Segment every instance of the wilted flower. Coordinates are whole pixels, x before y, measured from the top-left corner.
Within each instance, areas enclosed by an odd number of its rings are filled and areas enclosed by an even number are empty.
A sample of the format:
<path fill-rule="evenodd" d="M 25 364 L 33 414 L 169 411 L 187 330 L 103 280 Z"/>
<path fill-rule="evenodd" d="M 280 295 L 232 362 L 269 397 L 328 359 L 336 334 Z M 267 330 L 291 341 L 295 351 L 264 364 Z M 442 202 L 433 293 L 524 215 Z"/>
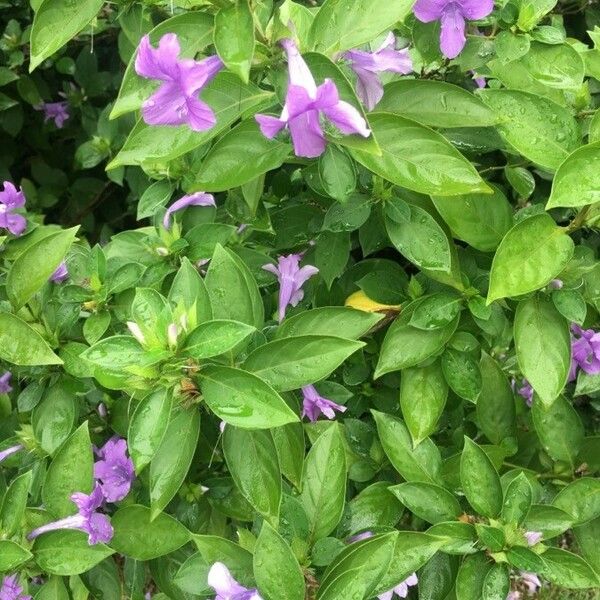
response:
<path fill-rule="evenodd" d="M 395 50 L 396 37 L 391 31 L 379 49 L 373 52 L 368 52 L 360 50 L 348 50 L 343 56 L 351 62 L 351 67 L 358 77 L 356 90 L 359 97 L 369 111 L 373 110 L 383 95 L 383 85 L 378 75 L 381 72 L 390 72 L 405 74 L 412 72 L 413 64 L 407 49 Z"/>
<path fill-rule="evenodd" d="M 77 514 L 47 524 L 37 528 L 30 533 L 27 537 L 31 540 L 47 532 L 64 529 L 71 529 L 80 530 L 88 534 L 88 544 L 93 545 L 99 543 L 107 543 L 113 538 L 113 529 L 107 516 L 96 511 L 104 503 L 104 496 L 100 485 L 96 484 L 95 488 L 90 495 L 78 492 L 71 495 L 71 499 L 77 506 L 79 510 Z"/>
<path fill-rule="evenodd" d="M 62 261 L 50 277 L 50 281 L 57 283 L 61 283 L 69 277 L 69 273 L 65 261 Z"/>
<path fill-rule="evenodd" d="M 202 192 L 197 192 L 193 194 L 184 196 L 172 204 L 167 210 L 163 219 L 163 226 L 168 230 L 171 226 L 171 218 L 172 214 L 189 206 L 216 206 L 213 194 Z"/>
<path fill-rule="evenodd" d="M 198 95 L 202 90 L 218 73 L 223 67 L 222 61 L 215 55 L 200 61 L 189 59 L 179 59 L 180 46 L 177 34 L 169 33 L 162 36 L 156 49 L 152 46 L 148 34 L 140 41 L 135 62 L 135 69 L 138 75 L 146 78 L 158 80 L 162 82 L 158 90 L 143 103 L 142 112 L 145 123 L 152 125 L 169 125 L 174 126 L 186 124 L 195 131 L 202 131 L 212 128 L 217 120 L 211 107 L 199 99 Z"/>
<path fill-rule="evenodd" d="M 217 595 L 214 600 L 263 600 L 256 589 L 249 589 L 244 587 L 235 580 L 226 566 L 226 565 L 220 562 L 216 562 L 211 567 L 208 574 L 208 585 L 214 589 Z"/>
<path fill-rule="evenodd" d="M 23 594 L 23 588 L 18 582 L 18 575 L 15 574 L 10 576 L 5 576 L 2 581 L 2 585 L 0 587 L 0 600 L 31 600 L 31 596 Z"/>
<path fill-rule="evenodd" d="M 327 419 L 335 419 L 335 411 L 345 412 L 348 408 L 321 396 L 313 385 L 309 385 L 302 387 L 303 399 L 303 408 L 302 417 L 307 416 L 311 422 L 316 422 L 320 414 L 323 414 Z"/>
<path fill-rule="evenodd" d="M 417 0 L 414 6 L 413 11 L 418 20 L 425 23 L 440 20 L 441 24 L 440 45 L 442 52 L 447 58 L 452 59 L 459 55 L 466 43 L 465 31 L 466 27 L 466 20 L 476 20 L 486 18 L 494 9 L 494 0 Z"/>
<path fill-rule="evenodd" d="M 593 375 L 600 373 L 600 333 L 590 329 L 585 330 L 574 324 L 570 327 L 573 334 L 571 345 L 572 351 L 572 358 L 569 376 L 569 381 L 573 381 L 576 377 L 578 367 L 588 374 Z"/>
<path fill-rule="evenodd" d="M 4 461 L 5 459 L 18 452 L 24 448 L 24 446 L 20 444 L 19 444 L 12 446 L 4 450 L 0 451 L 0 462 Z"/>
<path fill-rule="evenodd" d="M 12 373 L 10 371 L 6 371 L 0 378 L 0 393 L 10 393 L 13 389 L 10 384 L 10 381 L 12 377 Z"/>
<path fill-rule="evenodd" d="M 68 111 L 69 105 L 67 101 L 58 101 L 60 102 L 48 103 L 43 103 L 33 108 L 44 112 L 44 123 L 52 119 L 58 129 L 62 128 L 65 122 L 70 116 Z"/>
<path fill-rule="evenodd" d="M 300 268 L 299 263 L 303 254 L 291 254 L 286 256 L 280 256 L 278 259 L 278 266 L 271 264 L 263 265 L 263 269 L 277 276 L 280 284 L 278 314 L 280 323 L 284 318 L 288 304 L 294 307 L 301 301 L 304 296 L 302 286 L 309 278 L 318 273 L 318 269 L 314 266 L 308 265 Z"/>
<path fill-rule="evenodd" d="M 525 534 L 525 538 L 529 546 L 533 546 L 540 542 L 543 537 L 543 533 L 542 532 L 532 531 L 527 531 Z"/>
<path fill-rule="evenodd" d="M 294 151 L 297 156 L 313 158 L 322 155 L 326 146 L 326 141 L 320 121 L 321 113 L 344 134 L 358 134 L 367 138 L 371 133 L 365 120 L 357 109 L 347 102 L 340 100 L 337 88 L 334 82 L 328 78 L 318 87 L 308 67 L 300 54 L 296 45 L 290 38 L 280 42 L 287 54 L 289 71 L 289 82 L 285 104 L 280 117 L 259 114 L 255 117 L 263 134 L 270 139 L 274 138 L 283 128 L 288 127 L 291 135 Z"/>
<path fill-rule="evenodd" d="M 395 587 L 391 590 L 382 594 L 378 595 L 379 600 L 392 600 L 393 595 L 395 594 L 401 598 L 406 598 L 409 593 L 409 588 L 418 584 L 418 579 L 416 573 L 413 573 L 408 577 L 401 583 Z"/>
<path fill-rule="evenodd" d="M 3 184 L 3 191 L 0 192 L 0 228 L 5 228 L 11 233 L 16 236 L 20 236 L 26 228 L 26 219 L 21 215 L 13 211 L 24 206 L 26 201 L 25 196 L 22 189 L 18 189 L 10 182 L 6 180 Z"/>
<path fill-rule="evenodd" d="M 94 464 L 94 476 L 99 482 L 100 487 L 106 501 L 111 502 L 116 502 L 121 500 L 126 497 L 130 490 L 133 481 L 135 477 L 133 463 L 127 455 L 127 441 L 116 436 L 107 441 L 103 447 L 95 453 L 101 459 Z"/>

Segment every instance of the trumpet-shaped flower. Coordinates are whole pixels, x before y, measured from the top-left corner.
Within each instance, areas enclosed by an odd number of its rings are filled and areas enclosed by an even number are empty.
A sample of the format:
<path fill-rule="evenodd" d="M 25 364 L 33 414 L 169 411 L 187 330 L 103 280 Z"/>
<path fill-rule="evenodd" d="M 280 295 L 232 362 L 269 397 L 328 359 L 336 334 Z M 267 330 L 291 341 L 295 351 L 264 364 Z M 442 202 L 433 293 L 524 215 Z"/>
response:
<path fill-rule="evenodd" d="M 36 110 L 44 111 L 44 122 L 46 123 L 50 120 L 54 120 L 55 126 L 60 129 L 64 126 L 65 121 L 68 120 L 70 115 L 68 110 L 69 106 L 68 101 L 58 101 L 60 102 L 47 103 L 43 103 L 35 107 Z"/>
<path fill-rule="evenodd" d="M 65 281 L 69 276 L 68 268 L 65 262 L 66 261 L 62 261 L 50 277 L 50 281 L 54 283 L 61 283 Z"/>
<path fill-rule="evenodd" d="M 163 225 L 166 230 L 171 229 L 171 222 L 173 213 L 177 212 L 191 206 L 216 206 L 214 196 L 204 192 L 197 192 L 190 195 L 186 195 L 173 203 L 167 210 L 163 219 Z"/>
<path fill-rule="evenodd" d="M 320 414 L 323 414 L 327 419 L 335 419 L 335 411 L 343 413 L 348 409 L 345 406 L 337 404 L 331 400 L 321 396 L 313 385 L 310 385 L 302 387 L 303 399 L 303 408 L 302 417 L 307 416 L 311 422 L 316 422 Z"/>
<path fill-rule="evenodd" d="M 215 600 L 263 600 L 256 589 L 245 588 L 234 579 L 226 565 L 220 562 L 216 562 L 211 567 L 208 574 L 208 585 L 214 589 L 216 593 Z"/>
<path fill-rule="evenodd" d="M 133 481 L 135 477 L 134 466 L 131 460 L 127 455 L 127 441 L 116 436 L 107 441 L 105 445 L 95 453 L 101 459 L 94 464 L 94 476 L 99 482 L 100 487 L 106 501 L 111 502 L 116 502 L 121 500 L 126 497 L 130 490 Z"/>
<path fill-rule="evenodd" d="M 26 201 L 22 188 L 18 190 L 11 182 L 5 181 L 3 185 L 3 191 L 0 191 L 0 228 L 6 229 L 15 236 L 20 236 L 24 231 L 27 225 L 26 220 L 23 216 L 14 212 L 15 210 L 24 206 Z"/>
<path fill-rule="evenodd" d="M 466 43 L 465 33 L 467 20 L 477 20 L 485 18 L 494 10 L 494 0 L 417 0 L 413 8 L 413 12 L 418 20 L 426 23 L 436 21 L 441 21 L 440 45 L 443 55 L 450 59 L 457 57 L 463 49 Z"/>
<path fill-rule="evenodd" d="M 285 39 L 281 43 L 288 57 L 289 83 L 284 107 L 280 117 L 259 114 L 255 116 L 263 135 L 272 140 L 285 126 L 289 129 L 296 156 L 312 158 L 319 156 L 325 151 L 326 140 L 321 123 L 322 115 L 344 134 L 358 134 L 367 138 L 371 133 L 365 120 L 357 109 L 347 102 L 340 100 L 336 84 L 328 78 L 318 88 L 313 76 L 292 39 Z"/>
<path fill-rule="evenodd" d="M 571 367 L 569 375 L 569 381 L 573 381 L 576 377 L 578 367 L 591 376 L 600 373 L 600 333 L 590 329 L 585 330 L 577 325 L 573 324 L 571 330 L 573 335 L 571 344 L 572 350 L 572 358 Z"/>
<path fill-rule="evenodd" d="M 144 120 L 147 124 L 176 126 L 186 124 L 195 131 L 202 131 L 212 128 L 217 121 L 212 108 L 198 98 L 199 93 L 218 73 L 223 67 L 222 61 L 215 55 L 200 61 L 179 58 L 180 44 L 176 34 L 169 33 L 162 36 L 157 48 L 153 48 L 147 35 L 142 38 L 138 48 L 135 64 L 137 74 L 146 78 L 158 80 L 162 82 L 158 90 L 143 103 L 142 112 Z"/>
<path fill-rule="evenodd" d="M 13 446 L 12 446 L 0 451 L 0 462 L 4 461 L 6 459 L 16 453 L 24 449 L 24 445 L 18 444 Z"/>

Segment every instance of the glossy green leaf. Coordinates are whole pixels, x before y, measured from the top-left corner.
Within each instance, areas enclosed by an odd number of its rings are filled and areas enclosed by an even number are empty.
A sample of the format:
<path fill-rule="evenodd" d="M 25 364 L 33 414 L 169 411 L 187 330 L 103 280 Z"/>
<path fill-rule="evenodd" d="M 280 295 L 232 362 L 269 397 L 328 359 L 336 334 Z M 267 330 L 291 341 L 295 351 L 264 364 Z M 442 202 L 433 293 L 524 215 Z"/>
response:
<path fill-rule="evenodd" d="M 587 477 L 574 481 L 560 491 L 554 499 L 552 504 L 572 516 L 575 525 L 582 525 L 600 516 L 600 480 Z"/>
<path fill-rule="evenodd" d="M 254 24 L 251 12 L 246 2 L 240 2 L 233 5 L 222 8 L 215 17 L 214 44 L 218 54 L 228 69 L 238 75 L 247 84 L 254 51 Z"/>
<path fill-rule="evenodd" d="M 548 548 L 543 556 L 545 566 L 541 574 L 551 582 L 568 589 L 578 589 L 597 588 L 600 584 L 600 579 L 589 564 L 582 558 L 577 555 L 562 549 L 556 548 Z"/>
<path fill-rule="evenodd" d="M 174 279 L 167 298 L 177 306 L 181 306 L 185 308 L 188 313 L 188 319 L 190 327 L 198 325 L 213 318 L 213 314 L 209 296 L 204 281 L 188 259 L 184 257 L 182 260 L 181 266 Z"/>
<path fill-rule="evenodd" d="M 0 571 L 5 572 L 11 571 L 27 561 L 32 557 L 30 552 L 15 542 L 8 540 L 0 540 Z"/>
<path fill-rule="evenodd" d="M 539 531 L 543 533 L 544 539 L 550 539 L 559 535 L 571 527 L 574 519 L 567 513 L 551 505 L 533 504 L 528 514 L 524 523 L 526 530 L 531 531 Z"/>
<path fill-rule="evenodd" d="M 276 449 L 279 461 L 281 472 L 297 489 L 301 489 L 302 471 L 302 465 L 305 453 L 305 445 L 303 428 L 300 423 L 289 423 L 289 424 L 271 429 L 271 433 Z"/>
<path fill-rule="evenodd" d="M 487 572 L 483 583 L 482 592 L 482 596 L 483 600 L 505 600 L 510 590 L 510 579 L 508 565 L 499 563 L 493 565 Z"/>
<path fill-rule="evenodd" d="M 482 598 L 484 584 L 486 577 L 492 567 L 492 565 L 482 551 L 465 558 L 460 567 L 456 578 L 455 591 L 457 600 L 472 600 Z"/>
<path fill-rule="evenodd" d="M 526 475 L 522 471 L 508 486 L 505 493 L 504 503 L 502 509 L 502 520 L 507 523 L 520 524 L 524 521 L 528 514 L 532 504 L 533 494 L 532 487 Z"/>
<path fill-rule="evenodd" d="M 0 527 L 8 536 L 12 536 L 18 531 L 21 526 L 27 505 L 28 497 L 32 482 L 32 472 L 28 471 L 13 479 L 8 487 L 0 504 Z"/>
<path fill-rule="evenodd" d="M 197 360 L 208 358 L 222 354 L 229 351 L 242 342 L 255 331 L 254 327 L 237 321 L 223 320 L 212 320 L 202 324 L 189 334 L 185 341 L 184 352 L 190 356 Z"/>
<path fill-rule="evenodd" d="M 388 489 L 414 514 L 428 522 L 434 524 L 441 522 L 455 520 L 463 513 L 459 503 L 453 495 L 448 491 L 440 486 L 433 484 L 421 482 L 407 482 Z"/>
<path fill-rule="evenodd" d="M 356 188 L 356 170 L 352 159 L 344 152 L 333 144 L 329 144 L 324 153 L 320 156 L 318 165 L 321 184 L 328 195 L 339 202 L 344 203 Z"/>

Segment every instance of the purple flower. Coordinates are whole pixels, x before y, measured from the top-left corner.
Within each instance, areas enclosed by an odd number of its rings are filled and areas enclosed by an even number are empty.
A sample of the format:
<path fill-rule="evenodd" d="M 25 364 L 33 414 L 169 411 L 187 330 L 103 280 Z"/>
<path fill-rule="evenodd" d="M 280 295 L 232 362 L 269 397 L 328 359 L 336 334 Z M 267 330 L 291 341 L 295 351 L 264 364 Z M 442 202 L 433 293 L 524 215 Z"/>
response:
<path fill-rule="evenodd" d="M 534 391 L 530 383 L 525 379 L 522 380 L 522 386 L 516 392 L 525 399 L 527 406 L 532 407 Z"/>
<path fill-rule="evenodd" d="M 263 269 L 277 276 L 280 285 L 278 310 L 279 322 L 284 319 L 286 311 L 288 305 L 295 307 L 304 297 L 302 286 L 309 278 L 318 273 L 318 269 L 314 266 L 308 265 L 300 268 L 299 263 L 302 258 L 303 254 L 292 254 L 285 256 L 278 257 L 278 266 L 271 264 L 263 265 Z"/>
<path fill-rule="evenodd" d="M 24 206 L 26 201 L 25 196 L 21 188 L 17 192 L 17 188 L 9 181 L 3 182 L 3 191 L 0 192 L 0 228 L 4 228 L 14 235 L 19 236 L 23 233 L 26 227 L 26 220 L 22 215 L 14 213 L 13 211 Z"/>
<path fill-rule="evenodd" d="M 13 389 L 10 385 L 10 381 L 12 377 L 12 373 L 10 371 L 6 371 L 0 378 L 0 393 L 10 393 Z"/>
<path fill-rule="evenodd" d="M 94 464 L 94 476 L 98 481 L 102 492 L 107 502 L 116 502 L 121 500 L 126 497 L 129 492 L 135 476 L 134 471 L 134 466 L 131 460 L 127 455 L 127 441 L 116 436 L 108 440 L 104 446 L 96 452 L 97 456 L 101 459 Z"/>
<path fill-rule="evenodd" d="M 365 120 L 357 109 L 347 102 L 340 100 L 335 83 L 327 78 L 321 86 L 317 86 L 311 73 L 294 42 L 289 38 L 280 42 L 287 54 L 289 71 L 289 83 L 285 103 L 280 117 L 259 114 L 255 116 L 263 135 L 270 139 L 274 138 L 283 128 L 288 127 L 291 135 L 294 151 L 297 156 L 312 158 L 320 156 L 325 151 L 326 141 L 319 117 L 323 115 L 344 134 L 358 134 L 367 138 L 371 133 Z"/>
<path fill-rule="evenodd" d="M 486 79 L 482 77 L 477 77 L 475 71 L 471 70 L 470 72 L 473 76 L 473 80 L 479 89 L 482 89 L 486 87 L 487 83 Z"/>
<path fill-rule="evenodd" d="M 543 537 L 543 533 L 542 532 L 532 531 L 527 531 L 525 534 L 525 538 L 529 546 L 534 546 L 538 543 L 540 542 Z"/>
<path fill-rule="evenodd" d="M 351 62 L 351 66 L 358 78 L 356 90 L 359 97 L 369 111 L 373 110 L 383 95 L 383 85 L 377 73 L 382 72 L 391 72 L 405 74 L 412 72 L 413 66 L 407 49 L 399 50 L 394 49 L 396 40 L 394 35 L 391 31 L 379 49 L 374 52 L 369 52 L 358 50 L 352 50 L 345 53 L 344 57 Z"/>
<path fill-rule="evenodd" d="M 367 539 L 373 537 L 374 533 L 370 531 L 366 531 L 361 533 L 351 536 L 347 539 L 347 543 L 353 543 Z"/>
<path fill-rule="evenodd" d="M 4 450 L 0 451 L 0 462 L 4 461 L 7 458 L 23 449 L 24 449 L 24 445 L 18 444 L 13 446 L 12 446 Z"/>
<path fill-rule="evenodd" d="M 136 74 L 146 78 L 158 80 L 162 82 L 158 90 L 143 103 L 142 110 L 144 121 L 150 125 L 163 125 L 176 126 L 186 124 L 193 130 L 202 131 L 212 128 L 217 121 L 212 108 L 198 98 L 198 94 L 218 73 L 223 67 L 222 61 L 215 55 L 198 62 L 191 59 L 179 59 L 180 46 L 177 34 L 169 33 L 162 36 L 156 49 L 152 46 L 148 35 L 144 36 L 139 44 L 135 63 Z"/>
<path fill-rule="evenodd" d="M 527 588 L 530 594 L 535 594 L 541 588 L 542 584 L 538 576 L 534 573 L 530 572 L 522 571 L 521 576 L 523 582 Z"/>
<path fill-rule="evenodd" d="M 22 594 L 23 589 L 18 582 L 18 575 L 5 576 L 2 581 L 2 584 L 0 588 L 0 600 L 31 600 L 31 596 Z"/>
<path fill-rule="evenodd" d="M 571 330 L 573 335 L 571 343 L 572 353 L 572 357 L 571 366 L 569 374 L 569 381 L 575 380 L 578 367 L 588 374 L 593 375 L 600 373 L 600 333 L 590 329 L 585 330 L 573 323 Z"/>
<path fill-rule="evenodd" d="M 558 290 L 562 289 L 564 286 L 564 282 L 560 279 L 554 279 L 550 282 L 549 286 L 551 289 Z"/>
<path fill-rule="evenodd" d="M 68 111 L 69 105 L 67 101 L 58 101 L 60 102 L 48 103 L 43 103 L 35 107 L 35 110 L 39 110 L 44 112 L 44 122 L 48 122 L 49 120 L 53 119 L 56 126 L 59 129 L 63 127 L 64 123 L 70 116 Z"/>
<path fill-rule="evenodd" d="M 239 584 L 232 576 L 225 564 L 216 561 L 211 567 L 208 574 L 208 585 L 214 589 L 217 595 L 214 600 L 263 600 L 256 589 L 248 589 Z"/>
<path fill-rule="evenodd" d="M 66 262 L 62 261 L 50 277 L 50 281 L 54 283 L 61 283 L 65 281 L 69 277 L 69 273 L 67 267 Z"/>
<path fill-rule="evenodd" d="M 113 529 L 107 516 L 96 511 L 104 503 L 104 496 L 100 485 L 96 484 L 95 488 L 90 495 L 78 492 L 71 495 L 71 499 L 77 506 L 79 510 L 77 514 L 59 520 L 39 527 L 32 531 L 27 537 L 31 540 L 46 532 L 64 529 L 70 529 L 81 530 L 88 534 L 88 544 L 93 545 L 99 543 L 109 543 L 113 536 Z"/>
<path fill-rule="evenodd" d="M 409 593 L 409 588 L 418 584 L 418 579 L 416 573 L 413 573 L 408 577 L 401 583 L 392 589 L 378 596 L 379 600 L 392 600 L 393 595 L 395 594 L 401 598 L 406 598 Z"/>
<path fill-rule="evenodd" d="M 335 411 L 345 412 L 348 408 L 321 396 L 313 385 L 309 385 L 302 387 L 303 399 L 303 408 L 302 417 L 307 416 L 311 422 L 316 422 L 320 414 L 323 414 L 327 419 L 335 419 Z"/>
<path fill-rule="evenodd" d="M 465 20 L 477 20 L 485 18 L 494 10 L 494 0 L 417 0 L 414 6 L 413 11 L 418 20 L 425 23 L 440 20 L 441 24 L 440 44 L 442 52 L 447 58 L 452 59 L 458 56 L 466 44 L 465 30 L 466 26 Z"/>
<path fill-rule="evenodd" d="M 173 203 L 167 210 L 163 219 L 163 225 L 166 230 L 171 229 L 171 215 L 176 212 L 181 210 L 189 206 L 216 206 L 213 194 L 202 192 L 197 192 L 190 195 L 186 195 Z"/>

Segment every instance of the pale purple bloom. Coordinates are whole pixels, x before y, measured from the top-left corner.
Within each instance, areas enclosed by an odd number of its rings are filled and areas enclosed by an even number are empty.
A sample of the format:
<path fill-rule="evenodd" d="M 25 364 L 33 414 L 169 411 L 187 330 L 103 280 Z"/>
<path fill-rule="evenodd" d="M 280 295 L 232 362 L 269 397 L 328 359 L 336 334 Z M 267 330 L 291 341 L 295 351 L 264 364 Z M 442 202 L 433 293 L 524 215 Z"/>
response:
<path fill-rule="evenodd" d="M 549 285 L 552 289 L 559 290 L 563 288 L 564 287 L 564 283 L 562 280 L 558 279 L 553 279 L 550 283 Z"/>
<path fill-rule="evenodd" d="M 4 450 L 0 451 L 0 462 L 4 461 L 7 458 L 23 449 L 24 449 L 23 445 L 19 444 L 12 446 Z"/>
<path fill-rule="evenodd" d="M 396 50 L 395 46 L 396 40 L 394 33 L 390 32 L 381 46 L 375 52 L 368 52 L 360 50 L 351 50 L 345 53 L 343 57 L 351 62 L 351 67 L 357 75 L 357 84 L 356 88 L 357 94 L 368 110 L 372 111 L 383 96 L 383 85 L 377 73 L 384 72 L 390 72 L 402 74 L 407 74 L 413 71 L 412 61 L 407 49 Z"/>
<path fill-rule="evenodd" d="M 347 543 L 353 543 L 367 539 L 373 537 L 374 533 L 370 531 L 366 531 L 361 533 L 351 536 L 347 539 Z"/>
<path fill-rule="evenodd" d="M 473 80 L 479 89 L 482 89 L 486 87 L 487 83 L 486 79 L 482 77 L 478 77 L 474 71 L 470 71 L 470 72 L 473 76 Z"/>
<path fill-rule="evenodd" d="M 71 495 L 71 500 L 78 506 L 78 513 L 76 514 L 42 526 L 35 529 L 27 536 L 30 541 L 38 536 L 47 532 L 64 529 L 69 529 L 80 530 L 88 534 L 88 544 L 93 545 L 99 543 L 109 543 L 113 536 L 113 529 L 107 516 L 97 511 L 104 501 L 104 496 L 100 485 L 96 484 L 95 488 L 90 495 L 78 492 Z"/>
<path fill-rule="evenodd" d="M 525 379 L 523 379 L 521 387 L 516 392 L 525 399 L 527 406 L 532 407 L 534 391 L 530 383 Z"/>
<path fill-rule="evenodd" d="M 0 393 L 10 393 L 13 389 L 10 384 L 10 381 L 12 377 L 12 373 L 10 371 L 6 371 L 0 378 Z"/>
<path fill-rule="evenodd" d="M 69 119 L 69 110 L 68 112 L 69 105 L 67 101 L 58 101 L 60 102 L 48 103 L 43 103 L 35 107 L 36 110 L 40 110 L 44 112 L 44 122 L 47 122 L 52 119 L 58 129 L 62 128 L 65 121 Z"/>
<path fill-rule="evenodd" d="M 176 323 L 170 323 L 167 328 L 167 338 L 168 344 L 170 348 L 176 348 L 178 339 L 178 335 L 179 331 Z"/>
<path fill-rule="evenodd" d="M 466 43 L 465 31 L 466 27 L 466 20 L 477 20 L 485 18 L 494 10 L 494 0 L 417 0 L 414 6 L 413 11 L 418 20 L 426 23 L 441 20 L 440 45 L 443 55 L 450 59 L 457 57 L 463 49 Z"/>
<path fill-rule="evenodd" d="M 165 125 L 176 126 L 186 124 L 194 131 L 202 131 L 212 128 L 217 121 L 212 108 L 198 98 L 198 94 L 218 73 L 223 67 L 222 61 L 215 55 L 200 61 L 189 59 L 179 59 L 180 46 L 177 34 L 169 33 L 162 36 L 156 49 L 152 46 L 148 34 L 140 41 L 135 62 L 135 69 L 138 75 L 146 78 L 158 80 L 162 82 L 158 90 L 143 103 L 142 110 L 144 121 L 150 125 Z"/>
<path fill-rule="evenodd" d="M 521 576 L 523 582 L 526 586 L 530 594 L 535 594 L 541 588 L 542 584 L 539 578 L 535 573 L 522 571 Z"/>
<path fill-rule="evenodd" d="M 0 228 L 8 229 L 9 232 L 16 236 L 20 236 L 26 228 L 26 220 L 22 215 L 12 212 L 24 206 L 26 201 L 25 196 L 21 188 L 17 189 L 10 181 L 3 182 L 3 191 L 0 191 Z"/>
<path fill-rule="evenodd" d="M 540 542 L 543 537 L 543 533 L 542 532 L 532 531 L 527 531 L 525 534 L 525 538 L 529 546 L 533 546 Z"/>
<path fill-rule="evenodd" d="M 285 256 L 278 257 L 278 266 L 271 264 L 262 265 L 263 269 L 277 276 L 280 285 L 278 310 L 279 322 L 284 319 L 288 304 L 294 307 L 304 298 L 304 293 L 302 287 L 308 279 L 319 272 L 316 267 L 309 265 L 300 268 L 299 263 L 302 258 L 302 254 L 292 254 Z"/>
<path fill-rule="evenodd" d="M 416 574 L 417 573 L 413 573 L 408 577 L 401 583 L 395 587 L 391 590 L 382 594 L 378 595 L 379 600 L 391 600 L 394 594 L 401 598 L 407 598 L 409 593 L 409 588 L 418 584 L 418 578 Z"/>
<path fill-rule="evenodd" d="M 65 261 L 62 261 L 50 277 L 50 281 L 57 283 L 61 283 L 65 281 L 69 277 L 69 273 Z"/>
<path fill-rule="evenodd" d="M 31 600 L 31 596 L 23 594 L 23 588 L 18 581 L 18 575 L 14 574 L 14 575 L 4 577 L 0 589 L 0 600 Z"/>
<path fill-rule="evenodd" d="M 167 210 L 163 219 L 163 226 L 168 230 L 171 226 L 171 218 L 172 214 L 190 206 L 216 206 L 213 194 L 202 192 L 197 192 L 190 195 L 186 195 L 173 203 Z"/>
<path fill-rule="evenodd" d="M 135 477 L 133 463 L 127 455 L 127 441 L 116 436 L 108 440 L 104 446 L 96 452 L 97 456 L 101 459 L 94 464 L 94 476 L 98 481 L 102 492 L 107 502 L 116 502 L 121 500 L 126 497 L 130 490 L 133 481 Z"/>
<path fill-rule="evenodd" d="M 246 588 L 237 582 L 233 577 L 224 563 L 216 562 L 211 567 L 208 574 L 208 585 L 214 589 L 217 595 L 214 600 L 263 600 L 256 589 L 252 589 Z"/>
<path fill-rule="evenodd" d="M 520 600 L 521 598 L 521 593 L 517 591 L 510 591 L 506 599 L 507 600 Z"/>
<path fill-rule="evenodd" d="M 320 121 L 321 114 L 340 130 L 344 134 L 358 134 L 367 138 L 371 133 L 365 120 L 357 109 L 347 102 L 340 100 L 336 84 L 327 78 L 321 86 L 317 86 L 312 74 L 299 52 L 295 43 L 290 38 L 280 41 L 288 57 L 289 83 L 285 103 L 280 117 L 259 114 L 255 116 L 263 135 L 270 139 L 274 138 L 283 128 L 288 127 L 296 156 L 312 158 L 320 156 L 325 150 L 326 140 Z"/>
<path fill-rule="evenodd" d="M 316 422 L 321 413 L 328 419 L 335 419 L 335 410 L 342 413 L 347 410 L 347 407 L 338 404 L 329 399 L 322 397 L 313 385 L 302 386 L 303 400 L 303 406 L 302 417 L 307 416 L 311 422 Z"/>
<path fill-rule="evenodd" d="M 573 335 L 571 343 L 572 353 L 572 360 L 569 375 L 569 381 L 573 381 L 576 377 L 578 367 L 588 374 L 593 375 L 600 373 L 600 333 L 590 329 L 585 330 L 573 323 L 571 330 Z"/>
<path fill-rule="evenodd" d="M 107 411 L 106 406 L 103 402 L 99 403 L 97 407 L 97 411 L 99 416 L 104 419 L 108 415 Z"/>

